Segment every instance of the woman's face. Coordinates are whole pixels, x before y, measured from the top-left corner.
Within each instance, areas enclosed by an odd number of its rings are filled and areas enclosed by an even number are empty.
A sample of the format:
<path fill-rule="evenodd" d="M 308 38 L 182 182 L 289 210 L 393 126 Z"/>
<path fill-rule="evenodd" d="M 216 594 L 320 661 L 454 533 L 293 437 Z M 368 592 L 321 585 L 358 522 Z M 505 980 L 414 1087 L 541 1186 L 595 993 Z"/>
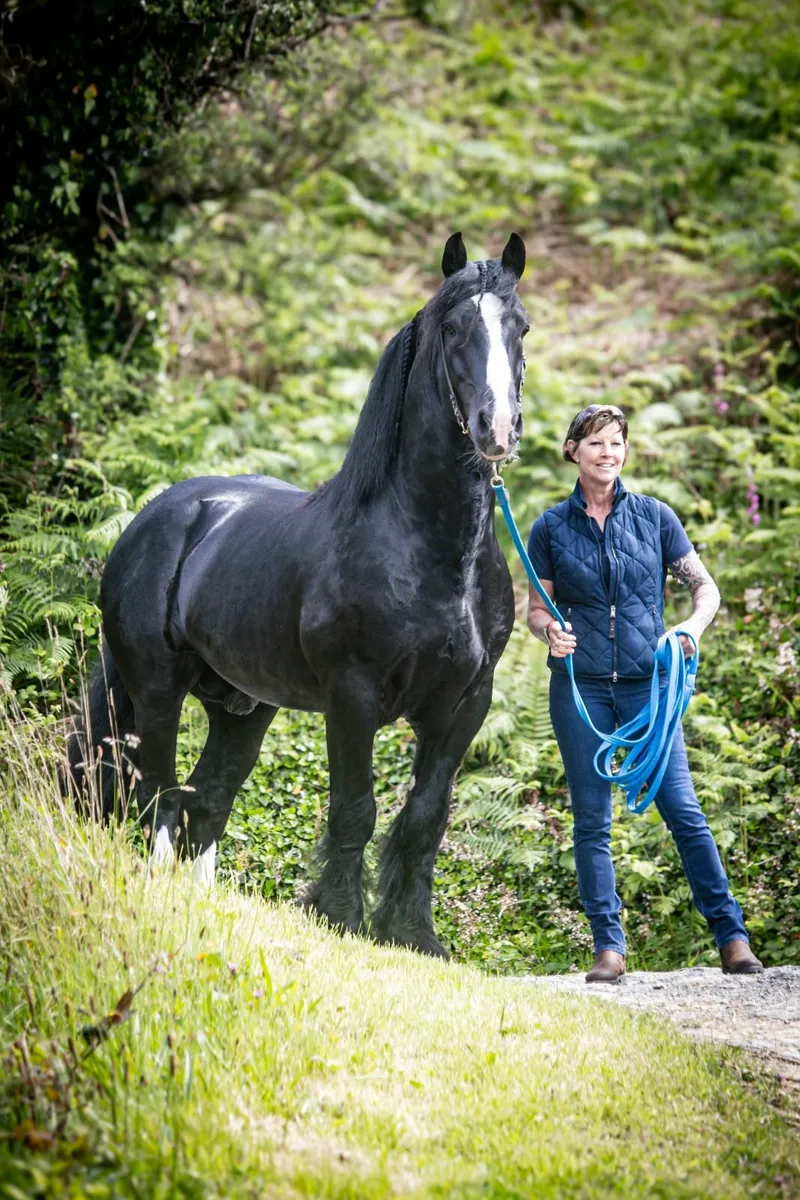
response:
<path fill-rule="evenodd" d="M 577 441 L 568 443 L 569 450 L 579 466 L 581 477 L 593 483 L 613 482 L 621 472 L 627 455 L 627 445 L 623 438 L 621 427 L 618 422 L 613 422 Z"/>

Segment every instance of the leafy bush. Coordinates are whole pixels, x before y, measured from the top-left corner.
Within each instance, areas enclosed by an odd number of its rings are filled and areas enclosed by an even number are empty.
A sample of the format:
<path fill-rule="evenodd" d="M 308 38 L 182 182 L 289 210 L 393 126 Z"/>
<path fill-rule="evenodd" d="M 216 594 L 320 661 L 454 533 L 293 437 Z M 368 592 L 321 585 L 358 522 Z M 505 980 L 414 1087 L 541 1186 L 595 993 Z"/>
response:
<path fill-rule="evenodd" d="M 17 503 L 31 489 L 56 486 L 65 458 L 74 455 L 83 431 L 157 397 L 159 376 L 165 364 L 161 324 L 165 274 L 174 264 L 173 233 L 186 206 L 224 193 L 232 169 L 239 186 L 288 175 L 300 160 L 331 147 L 358 114 L 358 95 L 364 85 L 356 70 L 349 71 L 343 115 L 323 112 L 299 131 L 296 115 L 320 89 L 342 84 L 341 73 L 321 79 L 314 39 L 328 28 L 346 30 L 370 12 L 349 0 L 291 0 L 266 6 L 247 0 L 129 0 L 60 4 L 51 0 L 9 0 L 0 14 L 0 100 L 4 134 L 0 148 L 0 289 L 2 312 L 0 323 L 0 450 L 7 465 L 0 486 Z M 218 109 L 234 110 L 248 96 L 253 110 L 248 136 L 234 141 L 219 135 Z M 217 137 L 197 136 L 199 114 Z M 231 168 L 224 168 L 229 146 L 235 145 Z M 176 152 L 176 132 L 187 129 Z M 329 74 L 337 55 L 326 57 Z"/>

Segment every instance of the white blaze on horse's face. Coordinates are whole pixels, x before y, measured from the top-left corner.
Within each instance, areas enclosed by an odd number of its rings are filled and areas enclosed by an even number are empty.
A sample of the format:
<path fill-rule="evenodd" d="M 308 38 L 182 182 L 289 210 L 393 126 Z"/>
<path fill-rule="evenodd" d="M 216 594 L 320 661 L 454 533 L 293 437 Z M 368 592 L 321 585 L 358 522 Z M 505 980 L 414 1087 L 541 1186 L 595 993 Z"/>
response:
<path fill-rule="evenodd" d="M 501 318 L 504 306 L 503 301 L 494 293 L 486 293 L 482 296 L 476 295 L 471 298 L 478 308 L 488 337 L 489 349 L 486 367 L 486 383 L 494 398 L 492 422 L 492 431 L 496 445 L 508 448 L 511 443 L 514 415 L 512 411 L 512 370 L 504 340 Z"/>

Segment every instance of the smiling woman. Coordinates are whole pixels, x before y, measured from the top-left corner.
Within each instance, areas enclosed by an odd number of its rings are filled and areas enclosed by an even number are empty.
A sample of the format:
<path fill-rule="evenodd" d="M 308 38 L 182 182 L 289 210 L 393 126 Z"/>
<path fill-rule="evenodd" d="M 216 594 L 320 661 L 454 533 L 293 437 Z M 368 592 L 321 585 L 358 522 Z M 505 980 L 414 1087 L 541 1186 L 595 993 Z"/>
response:
<path fill-rule="evenodd" d="M 587 479 L 607 479 L 609 470 L 617 476 L 627 460 L 628 422 L 620 408 L 610 405 L 590 405 L 575 416 L 570 425 L 562 450 L 565 460 L 577 463 Z"/>
<path fill-rule="evenodd" d="M 627 492 L 619 475 L 628 457 L 628 425 L 623 411 L 611 405 L 592 405 L 578 413 L 571 423 L 562 450 L 565 459 L 578 465 L 579 477 L 571 498 L 546 511 L 533 526 L 527 551 L 542 584 L 566 621 L 563 630 L 531 586 L 527 621 L 532 634 L 549 645 L 551 719 L 564 763 L 574 816 L 574 847 L 580 897 L 592 928 L 596 958 L 586 982 L 615 982 L 625 973 L 625 941 L 610 849 L 611 783 L 596 773 L 593 762 L 601 743 L 579 718 L 564 660 L 572 655 L 574 674 L 594 727 L 608 733 L 636 717 L 649 701 L 656 646 L 664 631 L 662 618 L 664 584 L 667 570 L 692 589 L 693 615 L 683 626 L 697 642 L 719 607 L 719 593 L 674 512 L 657 498 Z M 694 793 L 680 723 L 655 804 L 675 839 L 696 904 L 714 934 L 726 973 L 756 973 L 763 969 L 750 950 L 741 910 L 731 893 L 713 837 Z M 691 653 L 691 641 L 684 637 L 684 651 Z"/>

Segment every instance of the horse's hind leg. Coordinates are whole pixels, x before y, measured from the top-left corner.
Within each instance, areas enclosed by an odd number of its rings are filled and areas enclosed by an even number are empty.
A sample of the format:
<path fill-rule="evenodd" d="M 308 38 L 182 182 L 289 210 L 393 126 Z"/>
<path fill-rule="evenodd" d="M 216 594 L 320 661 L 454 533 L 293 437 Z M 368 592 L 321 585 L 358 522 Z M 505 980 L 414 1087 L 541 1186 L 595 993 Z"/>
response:
<path fill-rule="evenodd" d="M 463 755 L 483 722 L 491 699 L 491 677 L 445 724 L 438 713 L 421 714 L 415 721 L 418 739 L 414 768 L 414 784 L 407 803 L 395 821 L 382 856 L 379 886 L 379 904 L 371 919 L 370 933 L 378 941 L 403 945 L 434 956 L 449 957 L 434 933 L 431 908 L 434 863 L 446 826 L 454 777 Z"/>
<path fill-rule="evenodd" d="M 175 770 L 175 758 L 178 729 L 184 693 L 178 692 L 171 695 L 149 696 L 134 696 L 135 729 L 139 741 L 138 752 L 141 777 L 136 790 L 138 812 L 140 823 L 152 831 L 151 846 L 154 859 L 157 863 L 165 863 L 172 857 L 180 800 L 179 786 Z"/>
<path fill-rule="evenodd" d="M 221 703 L 204 703 L 209 721 L 209 730 L 205 746 L 181 796 L 186 821 L 185 844 L 190 854 L 196 858 L 195 876 L 205 882 L 213 881 L 216 848 L 221 838 L 238 790 L 249 775 L 256 763 L 265 732 L 278 711 L 276 707 L 260 703 L 248 715 L 237 715 L 226 710 Z"/>
<path fill-rule="evenodd" d="M 373 791 L 372 748 L 378 722 L 374 685 L 357 671 L 342 676 L 331 690 L 326 709 L 326 730 L 329 760 L 331 794 L 326 835 L 320 847 L 319 857 L 323 865 L 319 877 L 304 893 L 301 903 L 333 927 L 342 931 L 358 932 L 362 929 L 364 915 L 362 890 L 363 852 L 375 828 L 376 809 Z"/>

